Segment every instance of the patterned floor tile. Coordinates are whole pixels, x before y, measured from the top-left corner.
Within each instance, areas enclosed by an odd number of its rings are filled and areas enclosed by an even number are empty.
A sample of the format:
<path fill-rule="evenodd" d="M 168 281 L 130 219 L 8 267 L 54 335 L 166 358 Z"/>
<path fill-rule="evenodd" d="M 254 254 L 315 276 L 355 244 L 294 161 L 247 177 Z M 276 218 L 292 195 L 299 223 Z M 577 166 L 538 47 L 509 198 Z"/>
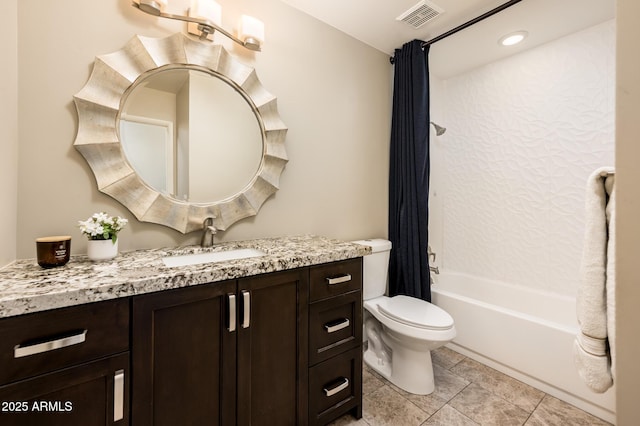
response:
<path fill-rule="evenodd" d="M 489 391 L 518 406 L 529 413 L 533 412 L 544 396 L 545 393 L 498 371 L 469 358 L 468 357 L 451 368 L 451 372 L 459 375 L 472 382 L 480 385 Z"/>
<path fill-rule="evenodd" d="M 449 405 L 448 404 L 443 406 L 440 410 L 428 419 L 422 426 L 478 426 L 478 424 Z"/>
<path fill-rule="evenodd" d="M 528 426 L 605 426 L 610 424 L 554 397 L 546 395 L 525 425 Z"/>
<path fill-rule="evenodd" d="M 326 426 L 369 426 L 363 419 L 356 419 L 349 414 L 347 414 L 332 422 Z"/>
<path fill-rule="evenodd" d="M 522 409 L 489 391 L 478 384 L 472 383 L 449 402 L 449 405 L 479 424 L 484 425 L 517 426 L 523 425 L 527 420 L 530 414 Z"/>
<path fill-rule="evenodd" d="M 410 394 L 394 386 L 367 365 L 363 369 L 363 419 L 357 420 L 348 414 L 330 424 L 330 426 L 501 426 L 517 425 L 536 426 L 605 426 L 609 424 L 579 409 L 447 348 L 441 348 L 432 352 L 436 389 L 431 395 L 423 396 Z"/>
<path fill-rule="evenodd" d="M 383 387 L 368 395 L 364 396 L 363 401 L 363 418 L 370 426 L 420 426 L 429 416 L 429 415 L 388 386 Z"/>
<path fill-rule="evenodd" d="M 384 379 L 380 375 L 375 372 L 369 367 L 365 365 L 363 369 L 363 396 L 374 392 L 378 389 L 385 385 Z"/>
<path fill-rule="evenodd" d="M 438 365 L 433 365 L 434 370 L 435 388 L 434 392 L 428 395 L 416 395 L 405 391 L 392 384 L 389 385 L 404 397 L 412 402 L 429 414 L 432 414 L 439 410 L 443 405 L 466 387 L 470 382 L 459 376 L 454 374 Z"/>
<path fill-rule="evenodd" d="M 466 358 L 465 356 L 446 347 L 441 347 L 431 352 L 433 364 L 437 364 L 446 369 L 450 369 L 457 364 Z"/>

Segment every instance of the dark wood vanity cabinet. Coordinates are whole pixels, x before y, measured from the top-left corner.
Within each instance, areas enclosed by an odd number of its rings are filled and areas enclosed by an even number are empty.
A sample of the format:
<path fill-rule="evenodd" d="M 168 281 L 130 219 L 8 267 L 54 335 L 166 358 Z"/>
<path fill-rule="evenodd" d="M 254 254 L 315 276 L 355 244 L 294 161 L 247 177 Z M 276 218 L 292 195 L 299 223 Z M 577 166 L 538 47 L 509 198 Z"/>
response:
<path fill-rule="evenodd" d="M 0 321 L 0 425 L 57 425 L 72 426 L 129 425 L 129 298 L 77 306 L 8 318 Z"/>
<path fill-rule="evenodd" d="M 132 388 L 132 425 L 220 425 L 235 424 L 236 396 L 236 352 L 235 333 L 227 331 L 230 308 L 228 304 L 230 296 L 236 293 L 236 281 L 224 282 L 165 291 L 133 297 L 132 358 L 133 379 Z"/>
<path fill-rule="evenodd" d="M 308 413 L 307 375 L 308 291 L 308 269 L 297 269 L 288 271 L 242 279 L 238 281 L 238 295 L 242 299 L 238 329 L 238 413 L 237 424 L 265 426 L 305 424 Z M 251 315 L 247 314 L 248 301 Z"/>
<path fill-rule="evenodd" d="M 348 412 L 357 418 L 362 418 L 362 259 L 359 258 L 310 267 L 309 343 L 309 425 L 324 425 Z"/>
<path fill-rule="evenodd" d="M 325 424 L 348 412 L 360 419 L 362 412 L 362 262 L 361 258 L 152 293 L 13 317 L 0 320 L 0 425 L 39 425 L 90 426 L 263 425 L 267 426 Z"/>
<path fill-rule="evenodd" d="M 308 277 L 305 268 L 230 281 L 215 283 L 133 297 L 133 405 L 132 420 L 135 425 L 282 425 L 305 424 L 307 414 L 307 396 L 306 392 L 307 358 L 306 351 Z"/>

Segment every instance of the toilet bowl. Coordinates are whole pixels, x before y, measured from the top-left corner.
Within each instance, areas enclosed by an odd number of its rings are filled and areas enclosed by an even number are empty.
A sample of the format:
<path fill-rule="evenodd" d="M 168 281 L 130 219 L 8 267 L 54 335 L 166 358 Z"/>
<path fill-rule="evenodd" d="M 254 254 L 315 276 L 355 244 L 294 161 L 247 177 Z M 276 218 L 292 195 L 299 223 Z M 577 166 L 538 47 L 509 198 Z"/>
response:
<path fill-rule="evenodd" d="M 354 241 L 372 247 L 372 254 L 363 259 L 364 336 L 368 343 L 364 356 L 365 363 L 392 383 L 410 393 L 424 395 L 432 393 L 435 388 L 431 358 L 431 351 L 446 344 L 455 338 L 456 332 L 453 319 L 446 311 L 426 301 L 403 295 L 386 297 L 388 262 L 391 245 L 389 241 L 378 239 Z"/>

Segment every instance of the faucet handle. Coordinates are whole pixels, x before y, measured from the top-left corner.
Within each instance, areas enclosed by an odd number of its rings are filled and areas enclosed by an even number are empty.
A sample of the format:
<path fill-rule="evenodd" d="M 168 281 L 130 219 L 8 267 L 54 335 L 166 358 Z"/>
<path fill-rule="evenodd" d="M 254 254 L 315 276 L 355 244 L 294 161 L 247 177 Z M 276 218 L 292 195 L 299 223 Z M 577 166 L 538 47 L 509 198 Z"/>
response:
<path fill-rule="evenodd" d="M 428 259 L 432 258 L 432 261 L 435 262 L 436 260 L 436 253 L 432 251 L 432 250 L 429 244 L 427 250 L 428 255 Z"/>
<path fill-rule="evenodd" d="M 207 226 L 206 229 L 208 229 L 212 234 L 216 234 L 218 230 L 217 229 L 215 226 L 211 225 Z"/>

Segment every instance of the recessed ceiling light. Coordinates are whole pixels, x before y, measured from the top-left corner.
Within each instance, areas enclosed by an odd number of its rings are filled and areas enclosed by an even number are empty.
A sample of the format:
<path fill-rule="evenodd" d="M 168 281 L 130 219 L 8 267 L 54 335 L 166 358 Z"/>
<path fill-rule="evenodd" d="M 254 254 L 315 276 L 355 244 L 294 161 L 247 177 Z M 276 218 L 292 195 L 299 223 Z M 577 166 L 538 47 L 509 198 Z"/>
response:
<path fill-rule="evenodd" d="M 504 36 L 499 39 L 498 43 L 504 46 L 510 46 L 519 43 L 525 39 L 528 35 L 528 31 L 518 31 L 516 32 L 510 33 Z"/>

